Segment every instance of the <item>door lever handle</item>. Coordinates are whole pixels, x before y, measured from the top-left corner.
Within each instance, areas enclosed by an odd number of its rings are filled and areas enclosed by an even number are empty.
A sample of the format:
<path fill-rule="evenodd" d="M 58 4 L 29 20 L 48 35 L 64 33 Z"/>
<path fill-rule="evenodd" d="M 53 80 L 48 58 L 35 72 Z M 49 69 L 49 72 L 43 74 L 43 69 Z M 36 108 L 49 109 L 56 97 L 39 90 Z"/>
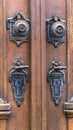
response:
<path fill-rule="evenodd" d="M 52 98 L 56 106 L 58 106 L 60 99 L 61 101 L 62 96 L 63 84 L 64 84 L 66 79 L 65 78 L 65 72 L 62 70 L 67 68 L 67 67 L 62 65 L 62 64 L 59 59 L 55 58 L 52 62 L 49 68 L 48 75 L 47 76 L 47 80 L 49 84 L 50 82 L 50 86 L 52 94 L 51 93 L 52 97 Z"/>
<path fill-rule="evenodd" d="M 15 59 L 17 60 L 13 62 L 13 65 L 11 71 L 10 69 L 9 81 L 11 82 L 12 86 L 12 90 L 14 94 L 14 99 L 18 106 L 18 108 L 21 104 L 21 103 L 24 99 L 24 92 L 26 88 L 26 84 L 28 80 L 27 72 L 26 69 L 30 67 L 28 65 L 24 65 L 23 61 L 19 58 L 17 59 Z"/>

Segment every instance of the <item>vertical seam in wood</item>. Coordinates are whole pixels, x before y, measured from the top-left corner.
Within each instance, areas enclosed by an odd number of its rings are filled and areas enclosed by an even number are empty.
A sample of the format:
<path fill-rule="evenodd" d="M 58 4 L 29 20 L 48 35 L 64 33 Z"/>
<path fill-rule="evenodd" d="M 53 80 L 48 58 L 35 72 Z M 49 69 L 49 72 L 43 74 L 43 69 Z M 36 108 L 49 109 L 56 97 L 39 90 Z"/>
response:
<path fill-rule="evenodd" d="M 31 27 L 32 32 L 31 35 L 32 38 L 31 43 L 32 46 L 30 47 L 32 48 L 31 51 L 32 51 L 31 54 L 31 63 L 32 61 L 31 65 L 32 63 L 31 74 L 32 74 L 31 77 L 31 86 L 33 90 L 30 90 L 33 92 L 31 95 L 31 109 L 32 113 L 31 117 L 32 115 L 31 129 L 40 130 L 41 128 L 41 119 L 42 121 L 41 116 L 41 43 L 40 39 L 41 41 L 40 36 L 40 0 L 38 1 L 34 0 L 34 1 L 32 0 L 31 3 L 31 15 L 32 13 L 31 18 L 32 23 L 30 24 L 32 24 Z M 32 106 L 33 105 L 34 98 L 36 99 L 35 103 L 35 107 L 36 108 L 33 108 L 34 106 Z M 35 47 L 35 54 L 32 55 L 33 51 L 33 47 Z M 33 115 L 34 111 L 36 111 L 36 115 L 35 116 Z M 32 82 L 33 76 L 35 76 L 34 81 L 33 81 Z M 33 82 L 34 82 L 35 86 L 35 91 L 34 89 Z M 34 61 L 35 66 L 32 64 Z M 33 124 L 33 123 L 35 119 L 35 124 Z M 35 13 L 34 11 L 33 7 L 34 9 L 35 7 Z M 34 70 L 32 72 L 32 69 L 36 69 Z M 35 97 L 33 94 L 33 93 L 35 93 Z M 37 110 L 32 110 L 35 109 L 36 109 Z M 34 4 L 35 2 L 35 6 Z M 34 13 L 34 17 L 33 16 Z M 34 19 L 34 22 L 33 20 Z M 36 39 L 33 39 L 34 38 Z"/>
<path fill-rule="evenodd" d="M 2 36 L 3 34 L 2 38 L 3 36 L 2 40 L 3 38 L 2 42 L 3 41 L 2 45 L 3 57 L 3 74 L 2 83 L 4 91 L 4 99 L 7 100 L 7 73 L 8 75 L 7 70 L 7 59 L 6 61 L 7 57 L 7 50 L 6 37 L 6 0 L 3 0 L 3 10 L 2 8 L 3 12 L 3 15 L 2 13 L 3 17 L 3 32 Z"/>
<path fill-rule="evenodd" d="M 42 130 L 47 130 L 47 94 L 46 90 L 47 92 L 46 86 L 47 88 L 46 81 L 46 74 L 47 76 L 46 72 L 47 74 L 46 69 L 46 34 L 45 27 L 45 23 L 46 17 L 45 19 L 46 14 L 45 16 L 46 11 L 45 13 L 46 9 L 45 11 L 45 6 L 46 2 L 45 4 L 46 1 L 45 0 L 41 0 L 41 24 L 40 22 L 41 26 L 41 70 L 42 84 Z"/>
<path fill-rule="evenodd" d="M 35 55 L 36 54 L 32 53 L 36 51 L 32 49 L 35 49 L 35 43 L 36 45 L 35 36 L 35 30 L 34 32 L 35 28 L 35 16 L 33 16 L 33 12 L 35 15 L 36 10 L 35 7 L 35 0 L 31 0 L 31 4 L 30 2 L 31 6 L 31 130 L 33 130 L 35 127 L 35 130 L 36 130 L 36 95 L 33 95 L 35 93 L 33 92 L 34 86 L 36 90 L 35 76 L 36 78 L 35 74 L 36 72 L 35 71 L 36 67 L 35 62 L 36 58 L 35 60 Z M 35 96 L 35 99 L 33 99 L 34 97 Z M 32 30 L 33 27 L 34 30 Z M 32 11 L 34 11 L 35 9 L 35 12 Z M 34 38 L 33 36 L 34 34 Z M 34 85 L 33 83 L 34 81 Z"/>

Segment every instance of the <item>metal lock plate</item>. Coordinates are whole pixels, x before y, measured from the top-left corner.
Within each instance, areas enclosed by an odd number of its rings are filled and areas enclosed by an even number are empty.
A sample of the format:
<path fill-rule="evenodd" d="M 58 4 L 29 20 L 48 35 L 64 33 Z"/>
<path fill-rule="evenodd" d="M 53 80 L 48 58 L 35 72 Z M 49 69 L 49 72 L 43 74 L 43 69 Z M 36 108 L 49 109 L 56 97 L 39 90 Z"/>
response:
<path fill-rule="evenodd" d="M 28 65 L 24 65 L 22 60 L 21 59 L 17 59 L 13 64 L 12 69 L 10 71 L 9 81 L 12 83 L 12 90 L 14 94 L 14 99 L 18 106 L 20 106 L 22 101 L 24 100 L 24 92 L 26 88 L 27 78 L 27 72 L 24 70 L 30 67 Z"/>
<path fill-rule="evenodd" d="M 62 70 L 62 69 L 66 69 L 67 67 L 62 65 L 60 61 L 58 59 L 54 59 L 54 60 L 50 66 L 48 73 L 48 77 L 47 78 L 49 83 L 50 81 L 50 85 L 52 93 L 51 96 L 52 94 L 52 98 L 55 103 L 56 107 L 58 105 L 60 100 L 61 100 L 62 96 L 61 92 L 63 89 L 63 84 L 65 81 L 65 74 Z"/>
<path fill-rule="evenodd" d="M 22 16 L 19 12 L 18 14 L 17 14 L 12 18 L 8 18 L 6 24 L 7 22 L 7 30 L 10 30 L 10 40 L 15 42 L 17 46 L 20 46 L 20 44 L 26 41 L 27 41 L 28 37 L 27 39 L 28 35 L 28 33 L 30 29 L 30 21 Z"/>
<path fill-rule="evenodd" d="M 55 46 L 53 47 L 57 47 L 57 45 L 64 42 L 64 37 L 66 33 L 66 21 L 60 18 L 60 17 L 56 15 L 48 19 L 46 19 L 46 24 L 47 36 L 47 40 Z"/>

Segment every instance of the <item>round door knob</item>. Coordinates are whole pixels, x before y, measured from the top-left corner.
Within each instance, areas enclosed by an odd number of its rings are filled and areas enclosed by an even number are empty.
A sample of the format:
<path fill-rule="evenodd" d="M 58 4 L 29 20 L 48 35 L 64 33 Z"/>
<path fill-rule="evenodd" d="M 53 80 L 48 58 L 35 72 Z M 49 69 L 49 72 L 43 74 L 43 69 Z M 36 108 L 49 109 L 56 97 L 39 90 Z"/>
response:
<path fill-rule="evenodd" d="M 14 31 L 15 33 L 21 35 L 19 36 L 23 36 L 26 35 L 29 30 L 29 25 L 26 21 L 22 20 L 19 20 L 15 22 L 14 27 Z"/>
<path fill-rule="evenodd" d="M 51 26 L 52 32 L 55 36 L 59 38 L 59 37 L 63 37 L 64 36 L 66 32 L 66 28 L 65 24 L 59 21 L 58 21 L 54 23 L 53 22 L 52 28 Z"/>

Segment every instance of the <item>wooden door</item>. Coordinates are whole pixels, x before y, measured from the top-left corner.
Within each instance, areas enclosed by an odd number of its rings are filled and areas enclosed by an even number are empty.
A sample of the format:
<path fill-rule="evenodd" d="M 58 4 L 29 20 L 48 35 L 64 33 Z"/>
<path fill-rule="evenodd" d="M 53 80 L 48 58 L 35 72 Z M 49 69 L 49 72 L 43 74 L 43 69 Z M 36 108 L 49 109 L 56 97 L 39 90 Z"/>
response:
<path fill-rule="evenodd" d="M 72 59 L 73 51 L 73 17 L 72 19 L 73 11 L 73 7 L 72 9 L 73 4 L 72 0 L 32 0 L 0 0 L 0 130 L 68 130 L 73 130 L 73 98 L 72 100 L 73 94 L 73 57 Z M 63 20 L 58 22 L 62 22 L 66 21 L 65 24 L 65 28 L 66 30 L 64 36 L 63 42 L 62 42 L 56 47 L 54 47 L 54 44 L 47 40 L 47 31 L 46 20 L 54 17 L 55 16 L 59 16 L 59 21 L 61 17 L 61 20 Z M 10 35 L 10 33 L 11 29 L 13 29 L 11 33 L 14 33 L 14 37 L 19 38 L 20 35 L 17 33 L 17 35 L 14 32 L 14 27 L 13 22 L 9 23 L 8 29 L 7 31 L 7 26 L 6 22 L 8 18 L 8 20 L 13 20 L 11 19 L 18 15 L 18 14 L 22 16 L 23 20 L 29 21 L 29 31 L 27 34 L 27 42 L 25 39 L 19 47 L 17 45 L 17 41 L 11 39 L 12 35 Z M 58 75 L 62 73 L 61 79 L 62 78 L 61 84 L 62 84 L 62 92 L 60 89 L 61 85 L 60 84 L 57 88 L 56 93 L 57 91 L 61 99 L 60 100 L 56 105 L 55 101 L 52 96 L 52 91 L 54 91 L 55 91 L 53 86 L 52 90 L 51 89 L 51 85 L 50 70 L 50 66 L 55 59 L 58 61 L 62 63 L 61 67 L 65 66 L 65 70 L 60 71 L 58 70 L 55 71 L 55 76 L 59 71 Z M 12 84 L 13 86 L 14 81 L 9 82 L 10 74 L 15 74 L 12 72 L 17 72 L 18 76 L 22 72 L 26 73 L 27 71 L 27 76 L 28 82 L 26 82 L 26 88 L 24 92 L 23 93 L 23 101 L 20 102 L 19 97 L 18 99 L 20 106 L 16 100 L 14 95 L 16 91 L 14 90 Z M 15 64 L 17 60 L 18 59 L 20 60 L 18 61 L 23 61 L 21 65 L 23 69 L 25 64 L 26 65 L 30 66 L 26 70 L 14 68 L 16 67 L 20 67 L 20 65 Z M 22 93 L 21 89 L 18 89 L 21 91 L 17 91 L 18 95 Z M 64 73 L 66 78 L 65 83 L 64 82 L 63 83 Z M 15 31 L 17 31 L 16 28 L 15 27 Z M 13 66 L 13 62 L 14 64 L 16 66 Z M 48 77 L 50 79 L 47 81 Z M 59 79 L 56 81 L 60 81 Z M 18 23 L 14 24 L 17 25 Z M 20 42 L 21 38 L 19 41 Z M 57 96 L 56 94 L 54 95 Z"/>
<path fill-rule="evenodd" d="M 1 52 L 0 50 L 1 56 L 1 65 L 0 63 L 1 71 L 1 75 L 0 79 L 1 83 L 1 93 L 0 97 L 1 97 L 6 101 L 8 101 L 11 105 L 11 110 L 10 110 L 12 114 L 11 114 L 9 119 L 6 125 L 5 121 L 2 121 L 3 124 L 1 130 L 7 129 L 8 130 L 12 129 L 13 130 L 22 130 L 27 129 L 25 130 L 30 130 L 30 108 L 31 98 L 30 94 L 31 90 L 30 85 L 30 68 L 26 71 L 28 71 L 28 78 L 29 82 L 27 84 L 26 91 L 24 97 L 24 101 L 23 101 L 21 106 L 19 108 L 14 100 L 15 100 L 14 94 L 12 90 L 11 83 L 9 83 L 10 71 L 12 68 L 12 63 L 18 59 L 19 59 L 24 62 L 25 65 L 29 65 L 30 67 L 30 49 L 31 45 L 30 42 L 30 38 L 28 38 L 28 41 L 24 43 L 19 47 L 17 47 L 16 43 L 11 41 L 10 40 L 10 29 L 8 32 L 6 29 L 6 19 L 13 17 L 17 14 L 19 13 L 28 19 L 30 18 L 30 11 L 29 6 L 30 8 L 29 1 L 27 0 L 19 0 L 9 1 L 4 0 L 6 1 L 0 1 L 0 23 L 1 35 L 0 33 L 1 39 Z"/>

